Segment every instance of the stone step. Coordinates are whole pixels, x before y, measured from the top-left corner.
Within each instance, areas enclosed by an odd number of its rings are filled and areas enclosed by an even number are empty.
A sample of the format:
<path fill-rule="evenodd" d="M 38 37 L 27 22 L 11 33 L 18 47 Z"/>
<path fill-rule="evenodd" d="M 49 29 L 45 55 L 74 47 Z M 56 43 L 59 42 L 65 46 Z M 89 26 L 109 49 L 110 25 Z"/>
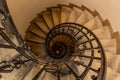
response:
<path fill-rule="evenodd" d="M 87 11 L 85 10 L 78 18 L 75 23 L 77 23 L 83 25 L 93 18 L 93 15 Z"/>
<path fill-rule="evenodd" d="M 103 27 L 103 26 L 98 17 L 97 16 L 95 17 L 90 20 L 85 24 L 84 25 L 85 27 L 92 31 L 93 30 L 97 29 L 101 27 Z"/>
<path fill-rule="evenodd" d="M 78 18 L 83 12 L 81 9 L 74 6 L 73 5 L 73 10 L 71 11 L 70 16 L 68 20 L 68 22 L 75 22 Z"/>
<path fill-rule="evenodd" d="M 70 14 L 72 10 L 72 8 L 67 6 L 60 5 L 62 9 L 61 10 L 61 23 L 64 23 L 68 21 Z"/>
<path fill-rule="evenodd" d="M 45 71 L 39 76 L 38 80 L 44 80 L 45 75 L 46 77 L 46 72 Z"/>
<path fill-rule="evenodd" d="M 74 80 L 72 79 L 71 79 L 69 75 L 67 75 L 62 77 L 61 76 L 60 80 Z M 57 80 L 57 79 L 56 78 L 56 80 Z"/>
<path fill-rule="evenodd" d="M 28 31 L 29 31 L 43 38 L 47 37 L 46 36 L 46 34 L 41 31 L 39 27 L 34 24 L 31 24 L 29 27 Z"/>
<path fill-rule="evenodd" d="M 53 20 L 52 16 L 51 11 L 45 11 L 37 15 L 40 16 L 38 17 L 42 16 L 49 29 L 49 30 L 53 28 L 54 26 Z"/>
<path fill-rule="evenodd" d="M 49 32 L 48 27 L 45 22 L 42 18 L 43 17 L 38 16 L 40 17 L 36 17 L 33 21 L 39 28 L 40 26 L 40 29 L 44 31 L 46 33 L 48 33 Z"/>
<path fill-rule="evenodd" d="M 111 62 L 110 67 L 111 69 L 117 72 L 119 66 L 120 60 L 120 55 L 117 55 L 117 53 L 114 57 L 114 58 Z"/>
<path fill-rule="evenodd" d="M 110 52 L 114 54 L 116 54 L 116 40 L 114 39 L 100 39 L 99 41 L 101 42 L 102 46 L 105 51 Z M 98 47 L 99 46 L 96 40 L 92 40 L 94 41 L 91 41 L 94 47 Z M 89 47 L 89 44 L 88 45 Z"/>
<path fill-rule="evenodd" d="M 46 72 L 44 78 L 42 80 L 58 80 L 54 78 L 56 78 L 56 77 L 50 73 L 48 72 Z M 37 80 L 41 80 L 40 78 Z"/>
<path fill-rule="evenodd" d="M 120 74 L 117 73 L 111 69 L 112 68 L 107 67 L 106 78 L 105 80 L 119 80 L 120 78 Z"/>
<path fill-rule="evenodd" d="M 116 40 L 114 39 L 101 39 L 100 41 L 105 51 L 110 52 L 115 55 L 116 53 Z"/>
<path fill-rule="evenodd" d="M 50 9 L 52 14 L 53 21 L 55 26 L 59 24 L 60 24 L 61 20 L 61 7 L 53 7 L 51 8 L 47 9 L 49 10 Z"/>
<path fill-rule="evenodd" d="M 36 54 L 40 59 L 41 57 L 41 59 L 45 57 L 47 53 L 45 47 L 43 43 L 43 45 L 30 42 L 28 42 L 28 44 L 30 47 L 32 52 Z"/>
<path fill-rule="evenodd" d="M 98 39 L 111 39 L 111 36 L 108 28 L 107 27 L 107 26 L 103 27 L 102 27 L 92 31 L 94 33 Z"/>
<path fill-rule="evenodd" d="M 68 80 L 76 80 L 76 79 L 72 73 L 71 75 L 70 73 L 69 78 Z"/>
<path fill-rule="evenodd" d="M 33 64 L 32 68 L 26 76 L 26 78 L 25 76 L 23 80 L 32 80 L 42 67 L 43 66 L 41 66 L 37 64 Z M 43 71 L 43 73 L 44 73 L 44 72 Z M 42 75 L 43 75 L 43 74 L 42 73 Z"/>
<path fill-rule="evenodd" d="M 30 35 L 27 35 L 25 38 L 25 40 L 26 40 L 34 42 L 43 43 L 45 42 L 45 40 L 38 36 L 29 32 L 26 33 Z"/>

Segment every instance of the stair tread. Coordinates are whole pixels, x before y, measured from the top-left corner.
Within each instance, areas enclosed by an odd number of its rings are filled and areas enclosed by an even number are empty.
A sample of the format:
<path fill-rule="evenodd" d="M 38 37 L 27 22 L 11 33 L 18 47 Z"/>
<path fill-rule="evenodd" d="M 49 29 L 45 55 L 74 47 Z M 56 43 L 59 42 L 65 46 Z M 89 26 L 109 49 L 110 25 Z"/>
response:
<path fill-rule="evenodd" d="M 51 11 L 45 11 L 40 14 L 38 15 L 41 16 L 42 15 L 46 23 L 50 30 L 51 29 L 55 26 L 54 25 L 52 16 Z"/>
<path fill-rule="evenodd" d="M 100 41 L 105 51 L 108 51 L 114 54 L 116 54 L 117 47 L 116 46 L 116 40 L 114 39 L 101 39 Z"/>
<path fill-rule="evenodd" d="M 97 37 L 99 39 L 111 39 L 111 36 L 108 28 L 107 27 L 107 26 L 103 27 L 102 27 L 92 31 Z"/>
<path fill-rule="evenodd" d="M 114 39 L 100 39 L 99 41 L 101 42 L 102 46 L 106 52 L 107 51 L 112 52 L 114 54 L 116 54 L 116 49 L 117 51 L 116 46 L 116 40 Z M 95 41 L 97 40 L 93 40 L 92 43 L 94 46 L 94 47 L 98 47 L 99 46 L 97 42 Z M 88 44 L 88 46 L 89 46 L 89 45 Z"/>
<path fill-rule="evenodd" d="M 51 80 L 55 80 L 55 76 L 52 74 L 48 72 L 46 72 L 44 77 L 43 80 L 49 80 L 47 79 Z M 40 78 L 39 77 L 39 79 L 40 79 Z"/>
<path fill-rule="evenodd" d="M 111 63 L 110 66 L 111 69 L 117 72 L 118 66 L 119 68 L 120 59 L 120 55 L 117 55 L 117 53 L 114 57 L 114 58 Z"/>
<path fill-rule="evenodd" d="M 61 77 L 60 80 L 71 80 L 70 76 L 68 75 Z M 72 80 L 73 80 L 73 79 L 72 78 Z"/>
<path fill-rule="evenodd" d="M 120 76 L 120 74 L 118 74 L 110 68 L 108 67 L 107 66 L 106 78 L 105 80 L 119 80 Z"/>
<path fill-rule="evenodd" d="M 23 80 L 30 80 L 34 78 L 34 77 L 39 71 L 39 70 L 43 67 L 37 64 L 34 64 L 33 67 Z"/>
<path fill-rule="evenodd" d="M 46 34 L 41 31 L 40 28 L 33 24 L 32 23 L 29 27 L 28 31 L 32 31 L 31 32 L 36 34 L 37 35 L 41 36 L 43 38 L 47 37 L 46 36 Z"/>
<path fill-rule="evenodd" d="M 30 47 L 32 52 L 36 54 L 39 58 L 44 58 L 46 53 L 46 51 L 44 47 L 46 46 L 34 43 L 28 42 L 28 44 Z"/>
<path fill-rule="evenodd" d="M 54 24 L 55 26 L 59 24 L 60 24 L 61 18 L 61 8 L 59 7 L 53 7 L 55 8 L 51 8 L 53 18 Z"/>
<path fill-rule="evenodd" d="M 100 21 L 97 16 L 95 17 L 90 20 L 85 24 L 83 25 L 92 31 L 93 30 L 97 29 L 104 26 L 102 24 Z"/>
<path fill-rule="evenodd" d="M 61 12 L 61 23 L 64 23 L 68 21 L 70 14 L 72 10 L 70 7 L 62 6 L 60 7 L 62 7 Z"/>
<path fill-rule="evenodd" d="M 83 25 L 93 18 L 93 15 L 87 11 L 85 10 L 80 16 L 79 18 L 78 16 L 78 20 L 77 18 L 76 23 Z"/>
<path fill-rule="evenodd" d="M 77 19 L 83 12 L 81 9 L 73 6 L 73 10 L 71 11 L 70 16 L 68 20 L 68 22 L 75 22 Z"/>
<path fill-rule="evenodd" d="M 29 32 L 27 32 L 28 36 L 27 34 L 26 39 L 27 40 L 40 43 L 44 43 L 45 41 L 45 40 L 40 38 L 40 37 Z"/>
<path fill-rule="evenodd" d="M 41 29 L 42 30 L 46 33 L 50 32 L 49 31 L 47 26 L 42 18 L 43 17 L 37 17 L 33 20 Z"/>

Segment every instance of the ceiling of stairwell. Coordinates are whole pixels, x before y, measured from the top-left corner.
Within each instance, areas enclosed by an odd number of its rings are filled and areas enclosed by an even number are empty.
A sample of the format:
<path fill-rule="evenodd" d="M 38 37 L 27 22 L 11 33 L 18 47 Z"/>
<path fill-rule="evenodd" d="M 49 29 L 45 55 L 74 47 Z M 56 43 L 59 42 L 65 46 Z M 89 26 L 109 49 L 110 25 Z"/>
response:
<path fill-rule="evenodd" d="M 78 5 L 82 5 L 81 4 L 86 6 L 90 8 L 90 9 L 97 10 L 101 15 L 104 19 L 108 18 L 110 22 L 113 27 L 114 32 L 115 31 L 119 31 L 120 33 L 120 23 L 119 25 L 120 21 L 120 4 L 119 6 L 120 0 L 16 0 L 18 1 L 14 0 L 7 0 L 8 6 L 10 10 L 12 16 L 14 20 L 17 27 L 22 35 L 23 37 L 25 33 L 24 33 L 27 28 L 27 25 L 28 27 L 30 21 L 36 16 L 36 14 L 46 9 L 46 7 L 53 6 L 60 3 L 73 3 Z"/>

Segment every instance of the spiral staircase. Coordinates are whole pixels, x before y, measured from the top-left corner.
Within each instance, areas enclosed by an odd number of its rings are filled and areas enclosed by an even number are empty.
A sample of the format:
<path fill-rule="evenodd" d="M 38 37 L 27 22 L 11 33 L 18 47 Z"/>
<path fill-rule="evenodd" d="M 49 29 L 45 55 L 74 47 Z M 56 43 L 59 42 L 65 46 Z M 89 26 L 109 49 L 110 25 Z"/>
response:
<path fill-rule="evenodd" d="M 70 3 L 69 5 L 59 4 L 57 6 L 53 6 L 48 8 L 44 11 L 38 14 L 31 22 L 26 32 L 26 36 L 23 40 L 22 38 L 15 26 L 8 9 L 7 6 L 6 1 L 0 0 L 0 23 L 1 21 L 0 30 L 0 80 L 119 80 L 120 78 L 120 74 L 118 70 L 119 67 L 120 57 L 118 54 L 120 50 L 120 42 L 119 44 L 120 37 L 118 32 L 113 32 L 113 30 L 108 20 L 103 20 L 99 13 L 95 10 L 96 11 L 93 11 L 86 7 L 82 5 L 80 7 L 74 4 Z"/>

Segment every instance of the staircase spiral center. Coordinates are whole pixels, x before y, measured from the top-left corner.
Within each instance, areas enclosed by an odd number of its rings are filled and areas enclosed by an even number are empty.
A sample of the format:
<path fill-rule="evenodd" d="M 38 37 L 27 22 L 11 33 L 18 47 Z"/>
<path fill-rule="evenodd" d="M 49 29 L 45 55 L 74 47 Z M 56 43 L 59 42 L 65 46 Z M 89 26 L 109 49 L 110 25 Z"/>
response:
<path fill-rule="evenodd" d="M 53 53 L 51 54 L 53 57 L 60 58 L 64 56 L 66 54 L 67 48 L 65 44 L 61 42 L 56 42 L 52 47 L 51 49 Z"/>
<path fill-rule="evenodd" d="M 71 56 L 73 54 L 74 50 L 74 41 L 72 37 L 72 36 L 69 35 L 64 33 L 58 33 L 53 35 L 53 33 L 51 36 L 51 32 L 48 36 L 46 43 L 48 43 L 46 45 L 48 46 L 46 47 L 48 55 L 52 57 L 52 58 L 59 59 L 66 57 L 66 58 Z"/>

